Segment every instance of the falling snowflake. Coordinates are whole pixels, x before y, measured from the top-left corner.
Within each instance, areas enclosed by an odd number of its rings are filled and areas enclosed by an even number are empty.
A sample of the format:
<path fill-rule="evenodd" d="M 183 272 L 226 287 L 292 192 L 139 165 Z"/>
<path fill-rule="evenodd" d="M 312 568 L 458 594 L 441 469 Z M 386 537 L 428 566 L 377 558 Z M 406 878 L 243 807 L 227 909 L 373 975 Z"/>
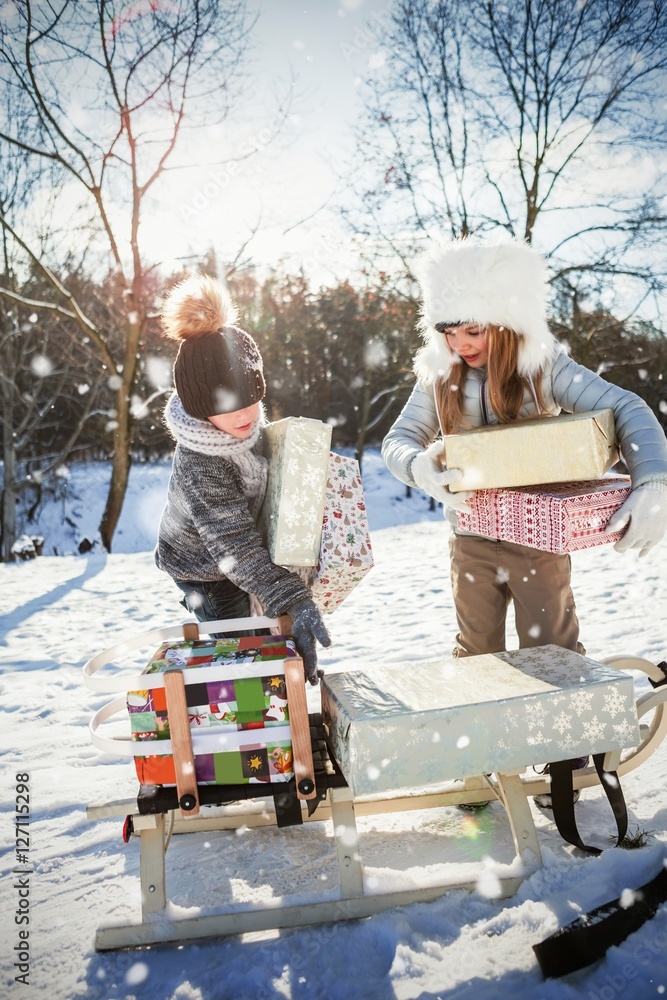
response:
<path fill-rule="evenodd" d="M 498 567 L 496 573 L 496 581 L 502 584 L 507 583 L 510 579 L 510 574 L 508 570 L 502 567 Z"/>
<path fill-rule="evenodd" d="M 157 389 L 163 389 L 169 387 L 172 382 L 172 369 L 170 363 L 164 358 L 153 355 L 146 357 L 145 366 L 146 376 L 149 382 Z"/>
<path fill-rule="evenodd" d="M 47 377 L 53 370 L 54 366 L 52 361 L 44 355 L 36 354 L 32 359 L 30 365 L 31 372 L 35 375 L 41 378 Z"/>

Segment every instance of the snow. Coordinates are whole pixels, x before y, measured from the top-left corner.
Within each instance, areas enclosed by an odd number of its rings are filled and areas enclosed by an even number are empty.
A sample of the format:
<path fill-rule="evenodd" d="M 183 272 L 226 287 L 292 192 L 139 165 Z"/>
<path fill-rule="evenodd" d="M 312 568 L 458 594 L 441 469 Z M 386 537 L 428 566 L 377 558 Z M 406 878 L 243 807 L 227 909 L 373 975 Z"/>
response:
<path fill-rule="evenodd" d="M 531 947 L 578 915 L 619 896 L 629 903 L 633 890 L 659 872 L 667 844 L 667 744 L 622 780 L 630 815 L 630 831 L 652 831 L 646 846 L 638 850 L 608 849 L 599 858 L 585 857 L 562 842 L 549 815 L 532 806 L 545 861 L 508 901 L 495 898 L 498 872 L 516 871 L 509 828 L 499 803 L 479 815 L 446 808 L 361 818 L 358 823 L 369 892 L 431 883 L 466 872 L 483 873 L 476 892 L 453 891 L 436 901 L 387 911 L 365 920 L 134 952 L 94 953 L 93 932 L 98 925 L 139 914 L 138 840 L 123 845 L 120 820 L 87 821 L 85 804 L 134 796 L 137 787 L 130 763 L 94 749 L 86 730 L 90 715 L 106 701 L 84 687 L 80 667 L 91 656 L 126 636 L 185 619 L 176 587 L 154 567 L 151 550 L 168 479 L 169 462 L 134 466 L 113 553 L 76 554 L 81 537 L 93 538 L 103 506 L 110 468 L 103 464 L 70 465 L 57 499 L 45 504 L 36 520 L 20 530 L 45 536 L 44 557 L 0 567 L 3 602 L 0 630 L 0 682 L 5 780 L 1 823 L 3 913 L 2 996 L 21 995 L 13 964 L 20 926 L 16 925 L 14 775 L 29 771 L 31 804 L 30 984 L 26 997 L 177 1000 L 280 998 L 339 1000 L 428 997 L 491 1000 L 508 994 L 520 1000 L 604 1000 L 661 997 L 667 985 L 667 907 L 596 965 L 563 980 L 543 980 Z M 431 512 L 422 493 L 408 498 L 372 450 L 364 457 L 364 480 L 377 567 L 327 621 L 335 643 L 319 657 L 326 672 L 361 668 L 379 681 L 387 663 L 409 671 L 412 662 L 448 656 L 456 627 L 448 578 L 448 528 L 439 511 Z M 284 894 L 305 900 L 337 897 L 336 864 L 331 825 L 317 822 L 299 828 L 222 831 L 173 837 L 167 856 L 168 915 L 190 914 L 225 905 L 278 904 Z M 642 559 L 601 546 L 573 556 L 573 584 L 587 653 L 595 659 L 625 651 L 658 662 L 667 657 L 667 542 Z M 599 787 L 584 790 L 577 811 L 582 837 L 600 843 L 612 830 L 612 817 Z M 317 690 L 307 689 L 310 706 L 317 708 Z M 649 689 L 638 673 L 637 688 Z"/>

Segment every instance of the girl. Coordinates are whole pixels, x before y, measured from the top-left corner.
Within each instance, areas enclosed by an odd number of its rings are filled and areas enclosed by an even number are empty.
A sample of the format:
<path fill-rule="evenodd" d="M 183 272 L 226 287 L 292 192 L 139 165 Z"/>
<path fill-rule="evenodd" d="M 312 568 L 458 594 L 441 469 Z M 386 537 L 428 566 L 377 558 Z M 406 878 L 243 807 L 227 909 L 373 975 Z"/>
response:
<path fill-rule="evenodd" d="M 173 372 L 176 390 L 166 406 L 165 419 L 176 443 L 166 505 L 161 518 L 155 558 L 158 567 L 168 573 L 186 597 L 182 603 L 202 621 L 249 616 L 249 593 L 255 593 L 271 618 L 288 613 L 293 619 L 292 633 L 310 683 L 317 684 L 316 640 L 328 647 L 331 639 L 308 589 L 296 575 L 272 563 L 254 524 L 263 500 L 267 479 L 267 462 L 259 450 L 263 417 L 261 402 L 265 392 L 262 359 L 254 339 L 234 325 L 234 307 L 223 285 L 206 275 L 185 280 L 169 292 L 162 311 L 164 334 L 181 341 Z"/>
<path fill-rule="evenodd" d="M 418 381 L 407 404 L 383 442 L 383 457 L 390 471 L 405 484 L 418 487 L 445 505 L 446 515 L 454 527 L 450 542 L 452 588 L 459 630 L 453 655 L 464 656 L 505 650 L 505 625 L 508 606 L 512 600 L 521 648 L 551 643 L 583 653 L 570 582 L 570 557 L 456 531 L 456 512 L 473 494 L 451 492 L 448 486 L 461 478 L 460 470 L 443 468 L 444 445 L 436 437 L 486 425 L 570 412 L 613 408 L 618 440 L 632 479 L 632 492 L 607 528 L 610 532 L 627 525 L 624 536 L 615 546 L 618 551 L 637 548 L 642 556 L 661 539 L 667 528 L 667 442 L 660 425 L 646 404 L 636 395 L 611 384 L 573 361 L 555 342 L 546 323 L 547 275 L 545 260 L 530 246 L 518 241 L 495 244 L 471 237 L 437 245 L 421 260 L 418 276 L 423 299 L 422 323 L 425 345 L 416 356 L 415 369 Z"/>

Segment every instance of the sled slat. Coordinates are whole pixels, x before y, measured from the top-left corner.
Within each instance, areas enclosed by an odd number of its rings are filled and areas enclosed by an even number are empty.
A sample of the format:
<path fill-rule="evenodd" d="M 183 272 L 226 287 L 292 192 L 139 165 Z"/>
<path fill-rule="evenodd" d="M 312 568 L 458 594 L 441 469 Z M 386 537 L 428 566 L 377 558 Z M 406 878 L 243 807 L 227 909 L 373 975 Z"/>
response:
<path fill-rule="evenodd" d="M 186 641 L 197 641 L 200 637 L 199 627 L 197 623 L 190 622 L 188 623 L 184 623 L 182 627 L 183 639 Z"/>
<path fill-rule="evenodd" d="M 167 710 L 179 805 L 183 815 L 196 815 L 199 811 L 199 799 L 196 779 L 194 758 L 190 731 L 184 679 L 182 671 L 175 669 L 166 671 L 164 675 L 164 682 L 167 705 Z M 189 809 L 185 804 L 189 802 L 193 803 Z"/>
<path fill-rule="evenodd" d="M 293 753 L 293 767 L 296 780 L 297 794 L 298 798 L 308 800 L 316 797 L 315 777 L 307 702 L 304 681 L 303 660 L 299 657 L 290 657 L 285 660 L 285 678 Z"/>

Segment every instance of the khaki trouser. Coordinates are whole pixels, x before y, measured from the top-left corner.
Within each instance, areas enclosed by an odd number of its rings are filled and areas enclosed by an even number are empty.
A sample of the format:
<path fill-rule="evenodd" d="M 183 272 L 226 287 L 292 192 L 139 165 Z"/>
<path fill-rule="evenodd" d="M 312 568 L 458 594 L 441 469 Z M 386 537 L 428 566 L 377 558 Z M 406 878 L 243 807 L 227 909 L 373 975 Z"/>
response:
<path fill-rule="evenodd" d="M 508 542 L 468 535 L 451 535 L 450 542 L 452 588 L 459 629 L 453 654 L 461 657 L 505 650 L 505 623 L 509 603 L 513 599 L 516 627 L 521 648 L 552 644 L 583 653 L 585 648 L 578 642 L 579 626 L 570 584 L 571 566 L 569 555 L 549 553 Z"/>

